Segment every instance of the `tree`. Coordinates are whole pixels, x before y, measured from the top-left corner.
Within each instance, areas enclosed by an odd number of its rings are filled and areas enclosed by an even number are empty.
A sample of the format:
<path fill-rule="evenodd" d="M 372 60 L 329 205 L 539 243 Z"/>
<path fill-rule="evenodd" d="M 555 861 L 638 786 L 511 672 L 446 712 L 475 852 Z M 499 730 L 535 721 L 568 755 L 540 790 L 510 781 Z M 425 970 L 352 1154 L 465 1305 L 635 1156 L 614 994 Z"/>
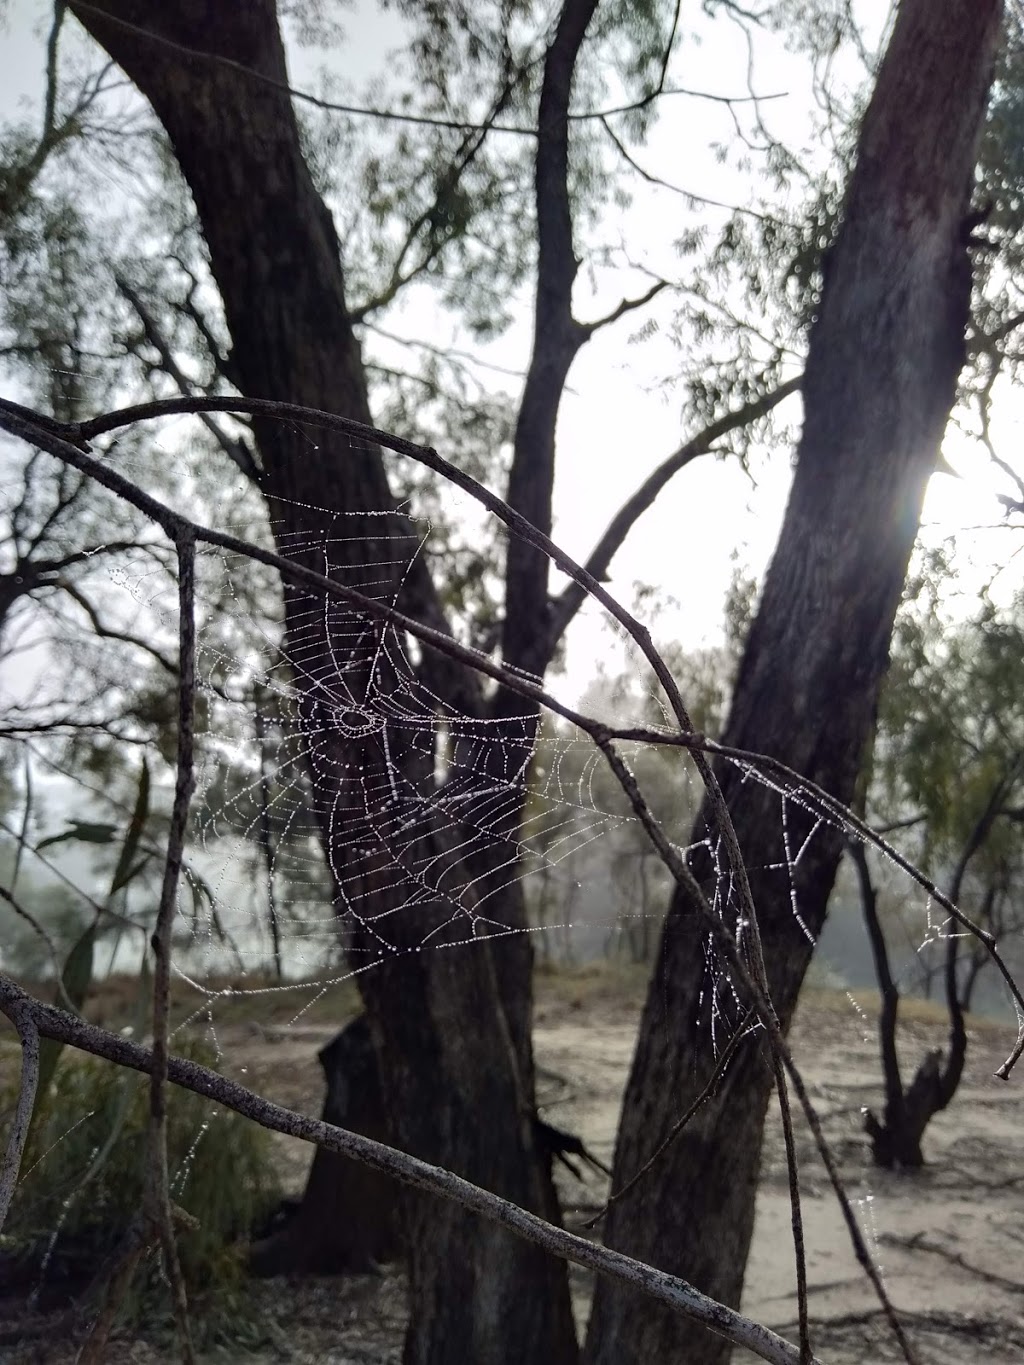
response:
<path fill-rule="evenodd" d="M 742 660 L 724 738 L 729 745 L 772 755 L 849 804 L 870 733 L 887 660 L 889 638 L 917 528 L 924 489 L 935 463 L 964 358 L 971 289 L 968 223 L 974 168 L 1000 31 L 1001 5 L 953 0 L 940 6 L 903 0 L 860 132 L 856 164 L 845 198 L 841 227 L 826 263 L 820 306 L 809 339 L 803 386 L 804 424 L 786 517 Z M 713 1297 L 738 1304 L 751 1234 L 762 1129 L 773 1074 L 758 1045 L 741 1047 L 717 1092 L 654 1167 L 608 1212 L 607 1243 L 670 1271 L 684 1272 Z M 704 930 L 684 896 L 676 893 L 667 919 L 624 1102 L 612 1186 L 622 1186 L 642 1166 L 705 1083 L 712 1064 L 706 1033 L 709 1010 L 731 1012 L 721 973 L 707 990 Z M 726 768 L 720 777 L 751 877 L 771 997 L 783 1025 L 789 1025 L 812 945 L 792 916 L 792 892 L 812 936 L 820 930 L 842 848 L 840 836 L 793 803 L 787 808 L 788 837 L 802 857 L 790 871 L 777 795 Z M 705 1365 L 727 1359 L 730 1349 L 699 1328 L 666 1317 L 619 1287 L 597 1288 L 585 1358 L 594 1363 L 698 1358 Z M 735 924 L 736 904 L 723 910 Z"/>
<path fill-rule="evenodd" d="M 369 404 L 333 223 L 313 184 L 292 106 L 275 7 L 267 0 L 199 23 L 184 4 L 154 15 L 147 5 L 118 1 L 73 11 L 148 99 L 166 132 L 194 201 L 231 338 L 230 373 L 243 393 L 339 412 L 369 425 Z M 392 916 L 394 953 L 361 978 L 395 1142 L 405 1149 L 458 1171 L 528 1208 L 554 1210 L 554 1196 L 532 1124 L 529 946 L 525 933 L 505 940 L 501 954 L 476 953 L 477 971 L 465 972 L 453 954 L 413 952 L 426 931 L 423 917 Z M 571 1360 L 575 1343 L 565 1276 L 541 1254 L 455 1210 L 415 1201 L 410 1208 L 412 1319 L 406 1357 L 411 1361 L 473 1356 L 494 1361 Z M 536 343 L 521 403 L 509 483 L 509 503 L 543 530 L 550 526 L 555 420 L 568 366 L 601 322 L 582 324 L 570 312 L 575 274 L 568 162 L 569 103 L 576 61 L 596 8 L 592 0 L 566 0 L 546 48 L 536 124 L 535 195 L 538 245 Z M 256 416 L 253 423 L 265 494 L 280 511 L 278 542 L 299 562 L 315 567 L 337 510 L 344 509 L 351 538 L 340 546 L 333 572 L 393 602 L 422 622 L 448 630 L 437 588 L 419 557 L 406 568 L 394 551 L 406 538 L 378 450 L 369 442 L 355 460 L 347 440 L 326 434 L 313 461 L 304 431 Z M 291 587 L 284 592 L 289 652 L 307 661 L 300 683 L 303 724 L 321 738 L 310 753 L 316 808 L 341 907 L 372 895 L 377 914 L 388 913 L 389 858 L 353 860 L 352 849 L 374 848 L 372 821 L 360 793 L 339 784 L 338 773 L 357 766 L 387 792 L 396 771 L 412 793 L 433 773 L 431 716 L 388 735 L 326 732 L 319 720 L 318 678 L 338 677 L 330 630 L 309 595 Z M 486 701 L 472 679 L 428 651 L 416 669 L 395 653 L 380 660 L 371 640 L 347 660 L 339 696 L 423 686 L 465 720 L 452 739 L 473 746 L 475 724 L 499 725 L 503 743 L 490 748 L 500 766 L 529 756 L 537 710 L 503 688 Z M 525 544 L 511 543 L 501 653 L 506 665 L 542 673 L 559 637 L 536 624 L 548 621 L 547 559 Z M 489 894 L 489 916 L 510 929 L 526 928 L 519 883 L 499 877 L 505 854 L 482 847 L 465 864 L 464 898 Z M 459 863 L 446 831 L 427 826 L 406 856 L 444 873 Z M 365 923 L 352 920 L 354 954 L 378 953 L 378 940 Z M 452 1264 L 474 1269 L 471 1286 L 451 1282 Z M 443 928 L 448 914 L 442 901 L 422 907 Z M 514 801 L 501 817 L 511 834 L 520 816 Z M 448 1019 L 474 1020 L 473 1029 L 451 1030 Z M 499 1124 L 481 1125 L 484 1113 L 506 1116 Z M 605 322 L 636 306 L 625 302 Z"/>
<path fill-rule="evenodd" d="M 959 904 L 999 943 L 1019 921 L 1012 904 L 1021 871 L 1020 808 L 1024 766 L 1024 736 L 1021 732 L 1019 672 L 1023 650 L 1020 595 L 1005 610 L 984 599 L 979 613 L 966 622 L 948 621 L 935 599 L 934 583 L 922 575 L 896 626 L 893 664 L 883 694 L 871 768 L 868 815 L 875 827 L 891 828 L 890 837 Z M 916 1168 L 923 1164 L 922 1137 L 932 1117 L 951 1103 L 962 1076 L 968 1045 L 965 1018 L 978 977 L 988 958 L 971 947 L 963 957 L 960 933 L 951 925 L 944 943 L 942 976 L 950 1029 L 947 1052 L 929 1051 L 904 1087 L 895 1041 L 900 994 L 893 974 L 870 861 L 863 843 L 850 843 L 882 998 L 879 1026 L 885 1090 L 884 1114 L 866 1113 L 865 1124 L 878 1165 Z"/>

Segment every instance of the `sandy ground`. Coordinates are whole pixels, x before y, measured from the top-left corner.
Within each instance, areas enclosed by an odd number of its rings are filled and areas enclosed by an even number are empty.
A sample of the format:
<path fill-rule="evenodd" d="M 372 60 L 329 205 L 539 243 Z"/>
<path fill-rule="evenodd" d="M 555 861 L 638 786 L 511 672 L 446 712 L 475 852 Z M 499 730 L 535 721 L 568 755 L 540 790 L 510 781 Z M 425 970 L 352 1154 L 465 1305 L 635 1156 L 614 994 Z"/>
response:
<path fill-rule="evenodd" d="M 793 1048 L 840 1164 L 869 1246 L 924 1365 L 1017 1365 L 1024 1360 L 1024 1075 L 1004 1084 L 991 1075 L 1013 1042 L 1012 1024 L 973 1026 L 965 1077 L 951 1109 L 934 1120 L 925 1138 L 927 1169 L 912 1175 L 883 1172 L 871 1167 L 860 1109 L 879 1103 L 878 1064 L 872 1017 L 841 997 L 809 997 L 794 1027 Z M 619 1102 L 633 1048 L 639 992 L 592 973 L 577 982 L 539 981 L 536 1046 L 545 1114 L 557 1125 L 578 1132 L 597 1155 L 610 1163 Z M 207 1358 L 307 1362 L 324 1365 L 399 1365 L 404 1321 L 404 1286 L 400 1274 L 390 1271 L 379 1277 L 267 1282 L 259 1290 L 282 1327 L 280 1349 Z M 821 1360 L 841 1365 L 902 1359 L 855 1254 L 809 1137 L 800 1139 L 813 1346 Z M 780 1127 L 773 1117 L 769 1126 L 743 1310 L 793 1339 L 796 1315 L 787 1179 Z M 267 1029 L 239 1021 L 220 1032 L 231 1074 L 274 1100 L 311 1112 L 319 1111 L 321 1083 L 315 1051 L 335 1030 L 319 1023 Z M 568 1175 L 561 1181 L 568 1226 L 578 1225 L 601 1204 L 606 1191 L 599 1176 L 580 1183 Z M 928 1047 L 943 1043 L 941 1024 L 922 1019 L 905 1026 L 900 1040 L 908 1072 Z M 309 1150 L 291 1139 L 275 1138 L 287 1189 L 299 1192 L 310 1158 Z M 172 1358 L 142 1342 L 111 1344 L 110 1362 L 158 1363 Z M 74 1357 L 55 1344 L 0 1356 L 0 1360 L 58 1362 Z M 590 1278 L 573 1269 L 572 1280 L 581 1323 L 585 1319 Z M 736 1365 L 756 1359 L 737 1351 Z"/>

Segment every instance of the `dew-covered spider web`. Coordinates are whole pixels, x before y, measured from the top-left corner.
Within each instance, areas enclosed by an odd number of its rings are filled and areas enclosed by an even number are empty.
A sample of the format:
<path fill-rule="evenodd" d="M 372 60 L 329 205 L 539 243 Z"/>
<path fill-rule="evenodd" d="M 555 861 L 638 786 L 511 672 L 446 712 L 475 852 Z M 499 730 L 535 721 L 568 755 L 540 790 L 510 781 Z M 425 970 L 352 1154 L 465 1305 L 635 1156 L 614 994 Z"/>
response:
<path fill-rule="evenodd" d="M 264 1073 L 292 1105 L 315 1109 L 320 1099 L 313 1052 L 358 1006 L 356 986 L 383 963 L 422 953 L 446 953 L 473 972 L 473 953 L 504 954 L 527 942 L 561 984 L 540 1011 L 536 1040 L 540 1115 L 580 1133 L 599 1165 L 558 1173 L 566 1206 L 593 1213 L 607 1196 L 618 1106 L 647 977 L 657 964 L 674 880 L 630 798 L 591 736 L 552 706 L 531 707 L 486 671 L 474 675 L 386 614 L 396 609 L 501 664 L 500 573 L 508 543 L 506 528 L 460 488 L 430 492 L 400 465 L 410 495 L 393 510 L 350 514 L 280 497 L 262 501 L 242 485 L 218 499 L 198 471 L 179 475 L 167 500 L 202 524 L 279 554 L 366 600 L 327 594 L 308 579 L 288 579 L 241 549 L 198 543 L 195 608 L 195 784 L 176 905 L 171 1041 L 258 1088 Z M 64 654 L 66 674 L 54 669 L 7 711 L 38 774 L 48 773 L 50 810 L 33 815 L 39 857 L 86 891 L 104 929 L 94 949 L 94 983 L 139 999 L 127 1028 L 146 1034 L 148 976 L 138 974 L 154 916 L 174 778 L 177 687 L 152 659 L 136 673 L 129 638 L 173 661 L 179 632 L 174 555 L 149 539 L 92 571 L 109 630 Z M 636 639 L 595 600 L 587 597 L 547 677 L 522 675 L 564 707 L 638 735 L 615 741 L 629 774 L 674 853 L 694 869 L 710 908 L 744 939 L 740 883 L 719 830 L 698 822 L 705 794 L 690 755 L 670 742 L 675 718 Z M 844 1073 L 811 1070 L 832 1141 L 850 1144 L 864 1129 L 850 1086 L 878 1109 L 877 1008 L 866 994 L 877 982 L 860 915 L 860 888 L 849 858 L 843 857 L 823 939 L 818 945 L 801 894 L 803 869 L 822 840 L 851 837 L 852 827 L 798 783 L 745 757 L 729 760 L 739 794 L 754 787 L 770 805 L 778 834 L 771 863 L 747 871 L 784 889 L 793 937 L 815 947 L 809 985 L 849 996 L 828 1044 Z M 954 927 L 946 911 L 903 870 L 872 848 L 871 869 L 892 946 L 891 967 L 904 994 L 936 992 Z M 142 678 L 136 730 L 117 730 L 125 758 L 90 777 L 81 739 L 29 729 L 31 716 L 65 714 L 78 669 L 90 672 L 82 707 L 129 698 Z M 729 964 L 708 933 L 698 936 L 705 1072 L 724 1053 L 745 1016 L 746 1001 Z M 663 652 L 702 731 L 719 733 L 727 703 L 729 660 L 713 648 L 690 655 L 665 640 Z M 109 1132 L 90 1135 L 81 1157 L 70 1120 L 40 1160 L 39 1171 L 70 1172 L 47 1257 L 85 1206 L 79 1166 L 105 1151 Z M 135 869 L 113 895 L 103 889 L 136 796 L 144 737 L 152 788 Z M 850 1180 L 856 1211 L 874 1257 L 885 1264 L 893 1224 L 863 1163 Z M 189 1189 L 219 1118 L 191 1115 L 171 1171 L 173 1198 Z M 54 833 L 72 814 L 84 830 L 112 830 L 93 870 L 61 864 Z M 263 1044 L 287 1040 L 313 1072 L 312 1099 L 276 1072 Z M 786 1210 L 781 1138 L 770 1122 L 763 1179 Z M 151 456 L 125 453 L 119 463 L 143 487 L 153 476 Z M 301 1194 L 305 1166 L 286 1179 L 289 1194 Z M 632 982 L 633 1003 L 622 1007 L 622 979 Z M 120 1099 L 109 1095 L 102 1112 L 119 1114 Z M 675 1027 L 666 996 L 661 1024 Z M 551 574 L 556 598 L 567 579 Z M 312 460 L 320 448 L 305 426 Z"/>

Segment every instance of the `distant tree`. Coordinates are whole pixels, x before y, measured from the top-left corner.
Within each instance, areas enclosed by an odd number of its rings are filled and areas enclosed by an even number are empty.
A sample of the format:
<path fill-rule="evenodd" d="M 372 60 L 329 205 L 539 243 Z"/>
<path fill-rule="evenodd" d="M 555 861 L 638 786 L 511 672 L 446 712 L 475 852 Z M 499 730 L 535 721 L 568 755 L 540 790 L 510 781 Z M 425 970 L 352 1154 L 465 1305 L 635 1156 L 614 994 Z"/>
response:
<path fill-rule="evenodd" d="M 936 599 L 935 579 L 924 575 L 910 585 L 912 596 L 897 620 L 890 673 L 883 691 L 868 792 L 868 819 L 881 829 L 995 940 L 1003 943 L 1024 921 L 1016 906 L 1024 873 L 1024 599 L 1018 594 L 1006 609 L 984 599 L 979 613 L 965 621 L 950 620 Z M 949 1018 L 947 1052 L 929 1051 L 908 1086 L 902 1082 L 896 1039 L 899 1000 L 868 851 L 859 843 L 850 845 L 882 998 L 880 1037 L 885 1087 L 884 1115 L 867 1112 L 865 1122 L 877 1164 L 915 1168 L 923 1163 L 921 1140 L 930 1119 L 952 1101 L 962 1076 L 967 1049 L 966 1017 L 980 972 L 991 962 L 981 943 L 965 941 L 959 926 L 946 923 L 941 939 L 921 951 L 942 947 L 944 996 Z"/>

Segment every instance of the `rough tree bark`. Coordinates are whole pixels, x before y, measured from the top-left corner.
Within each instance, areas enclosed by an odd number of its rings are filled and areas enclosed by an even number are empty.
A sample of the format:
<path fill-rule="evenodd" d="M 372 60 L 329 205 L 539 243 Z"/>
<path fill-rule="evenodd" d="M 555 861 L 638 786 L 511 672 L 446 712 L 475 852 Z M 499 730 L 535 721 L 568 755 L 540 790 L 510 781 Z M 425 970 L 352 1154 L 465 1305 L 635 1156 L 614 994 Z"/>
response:
<path fill-rule="evenodd" d="M 289 400 L 369 422 L 364 373 L 348 313 L 335 229 L 303 160 L 273 0 L 220 7 L 183 0 L 154 7 L 139 0 L 101 0 L 73 11 L 155 108 L 192 194 L 232 337 L 231 370 L 245 395 Z M 535 1137 L 529 1056 L 530 972 L 499 973 L 486 943 L 461 953 L 415 951 L 434 923 L 441 927 L 451 911 L 426 899 L 410 914 L 391 916 L 393 953 L 359 978 L 381 1067 L 392 1138 L 397 1144 L 534 1210 L 551 1212 L 555 1201 Z M 576 1345 L 564 1267 L 508 1235 L 449 1206 L 419 1198 L 408 1200 L 412 1312 L 406 1361 L 571 1362 Z M 284 594 L 288 640 L 298 677 L 319 821 L 328 858 L 349 905 L 394 908 L 395 877 L 386 857 L 370 854 L 387 813 L 366 811 L 367 791 L 387 791 L 389 763 L 415 791 L 432 776 L 429 717 L 419 735 L 407 724 L 386 736 L 342 724 L 345 694 L 358 697 L 372 674 L 382 690 L 402 682 L 401 649 L 384 661 L 395 677 L 382 676 L 371 641 L 338 677 L 336 633 L 345 626 L 302 592 Z M 404 574 L 408 533 L 398 518 L 380 515 L 394 506 L 379 451 L 291 424 L 253 422 L 276 534 L 281 552 L 322 570 L 324 546 L 330 545 L 333 572 L 442 629 L 444 616 L 421 558 Z M 427 654 L 419 679 L 463 715 L 481 715 L 480 692 L 470 677 Z M 433 868 L 436 886 L 455 862 L 451 835 L 434 827 L 406 855 Z M 374 934 L 359 918 L 354 923 L 356 953 L 378 952 Z M 365 786 L 341 778 L 346 763 L 366 778 Z M 544 604 L 521 602 L 516 609 L 535 616 Z M 334 535 L 338 512 L 346 513 L 345 536 Z"/>
<path fill-rule="evenodd" d="M 965 218 L 1000 28 L 1000 0 L 903 0 L 864 122 L 839 234 L 830 258 L 803 382 L 804 426 L 784 524 L 740 670 L 724 742 L 777 756 L 847 803 L 851 798 L 887 662 L 889 637 L 920 515 L 962 364 L 971 285 Z M 609 1211 L 606 1242 L 687 1280 L 731 1306 L 739 1303 L 751 1234 L 764 1118 L 771 1090 L 771 1068 L 757 1039 L 744 1042 L 717 1094 L 645 1177 Z M 626 1094 L 615 1160 L 613 1187 L 622 1185 L 642 1166 L 705 1083 L 714 1063 L 707 1014 L 714 1005 L 721 1040 L 729 992 L 711 992 L 705 932 L 678 898 L 667 919 Z M 808 813 L 789 803 L 788 846 L 801 860 L 788 869 L 779 797 L 725 766 L 721 778 L 751 875 L 773 1001 L 785 1025 L 791 1018 L 812 947 L 793 913 L 792 891 L 810 933 L 820 931 L 841 850 L 839 835 L 823 828 L 812 835 Z M 730 1356 L 727 1345 L 682 1320 L 673 1320 L 618 1287 L 598 1285 L 584 1358 L 592 1365 L 720 1364 Z"/>

